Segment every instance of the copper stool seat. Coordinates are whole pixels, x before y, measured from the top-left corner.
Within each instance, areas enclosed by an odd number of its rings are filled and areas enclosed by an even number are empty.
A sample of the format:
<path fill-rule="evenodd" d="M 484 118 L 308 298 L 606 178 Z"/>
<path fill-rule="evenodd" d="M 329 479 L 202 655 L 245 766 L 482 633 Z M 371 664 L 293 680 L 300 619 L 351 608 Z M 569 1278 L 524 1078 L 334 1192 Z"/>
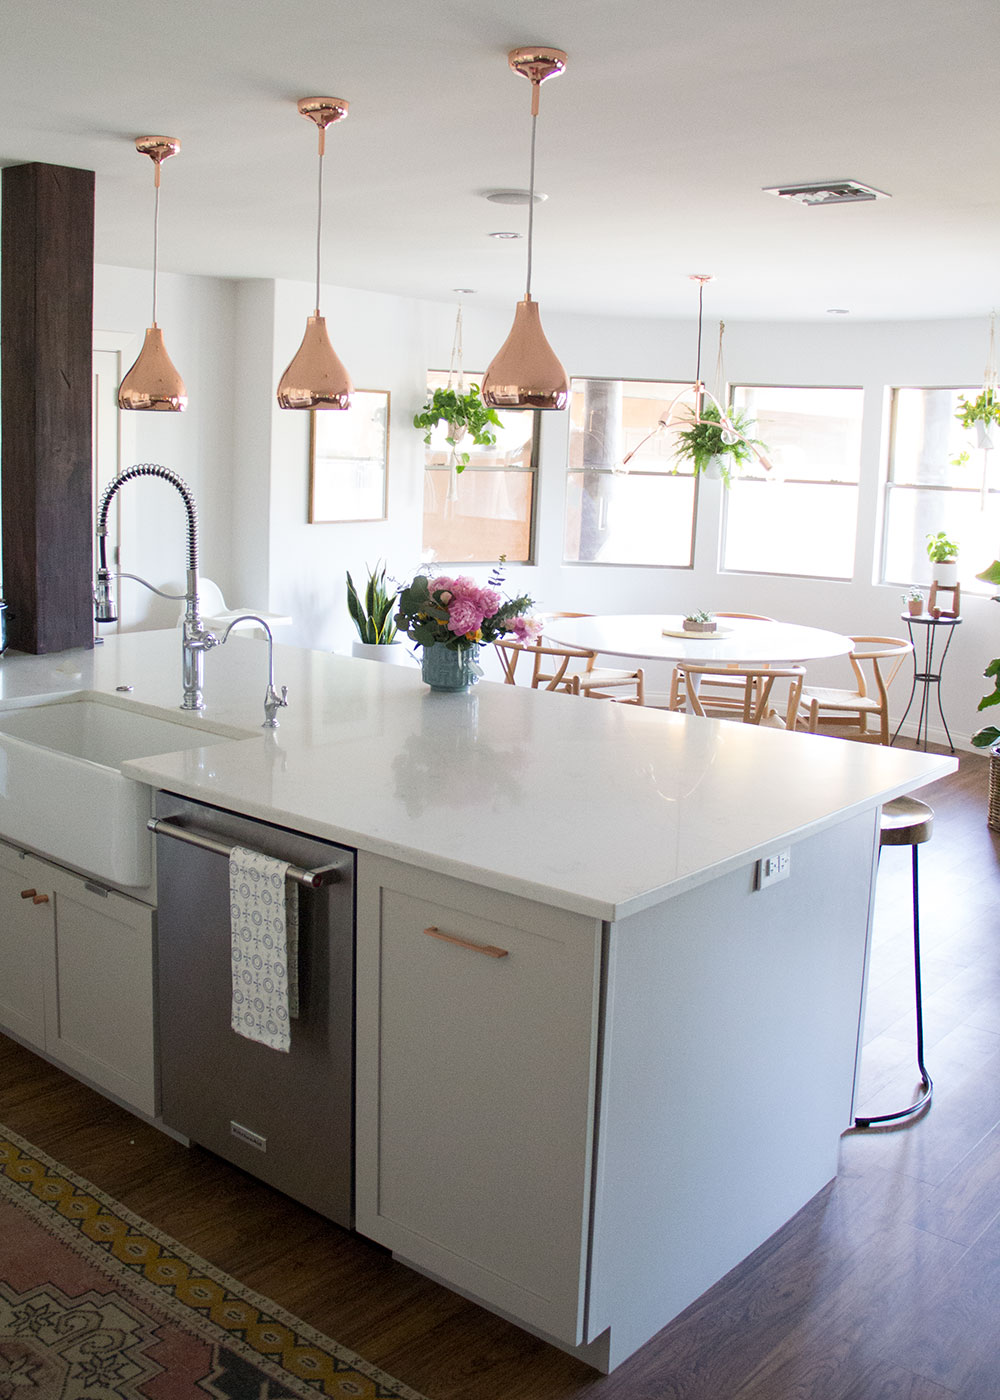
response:
<path fill-rule="evenodd" d="M 923 1033 L 920 955 L 918 876 L 918 846 L 931 838 L 933 823 L 933 808 L 917 799 L 904 796 L 887 802 L 882 808 L 880 831 L 880 851 L 887 846 L 910 846 L 912 853 L 912 893 L 914 968 L 917 1066 L 920 1072 L 920 1096 L 912 1105 L 897 1112 L 875 1116 L 854 1118 L 856 1128 L 866 1128 L 879 1124 L 909 1121 L 930 1106 L 934 1086 L 923 1062 Z"/>

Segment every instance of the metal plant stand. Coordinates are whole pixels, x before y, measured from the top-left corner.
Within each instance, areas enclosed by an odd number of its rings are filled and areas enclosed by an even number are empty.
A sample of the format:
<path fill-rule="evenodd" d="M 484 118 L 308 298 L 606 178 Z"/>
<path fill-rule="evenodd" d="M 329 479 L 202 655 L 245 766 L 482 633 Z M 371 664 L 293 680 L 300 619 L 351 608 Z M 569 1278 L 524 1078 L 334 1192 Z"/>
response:
<path fill-rule="evenodd" d="M 942 708 L 940 685 L 945 660 L 956 628 L 962 621 L 962 617 L 953 617 L 925 615 L 913 616 L 906 613 L 900 615 L 907 625 L 910 641 L 914 648 L 914 677 L 906 709 L 890 741 L 894 744 L 911 709 L 919 682 L 922 688 L 915 746 L 921 747 L 921 732 L 923 750 L 927 752 L 931 686 L 935 687 L 939 714 L 946 733 L 951 753 L 956 752 Z M 925 627 L 923 666 L 920 670 L 914 627 Z M 939 628 L 944 628 L 944 646 L 935 664 L 935 652 Z"/>

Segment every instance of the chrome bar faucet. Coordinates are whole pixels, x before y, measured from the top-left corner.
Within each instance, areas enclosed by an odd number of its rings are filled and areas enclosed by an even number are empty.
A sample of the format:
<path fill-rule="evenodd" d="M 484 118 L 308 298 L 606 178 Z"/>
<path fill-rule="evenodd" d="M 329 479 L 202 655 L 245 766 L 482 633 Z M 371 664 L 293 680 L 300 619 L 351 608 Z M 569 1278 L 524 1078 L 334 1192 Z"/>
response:
<path fill-rule="evenodd" d="M 273 652 L 273 637 L 270 627 L 262 616 L 252 613 L 244 613 L 231 620 L 220 640 L 220 645 L 226 643 L 233 629 L 242 621 L 253 620 L 260 624 L 266 633 L 268 645 L 268 682 L 264 702 L 265 718 L 261 727 L 274 729 L 279 726 L 276 716 L 277 708 L 287 707 L 287 686 L 282 685 L 280 697 L 277 693 L 274 683 Z"/>
<path fill-rule="evenodd" d="M 193 496 L 187 484 L 169 468 L 155 464 L 138 464 L 123 470 L 106 488 L 99 503 L 96 529 L 99 559 L 94 596 L 96 622 L 112 622 L 118 619 L 111 591 L 113 577 L 130 577 L 161 596 L 185 600 L 185 611 L 182 630 L 182 675 L 183 695 L 181 709 L 200 710 L 204 708 L 203 689 L 204 653 L 220 643 L 216 635 L 203 627 L 199 612 L 197 512 Z M 112 574 L 106 563 L 107 516 L 111 501 L 125 483 L 143 476 L 151 476 L 165 480 L 175 487 L 181 496 L 187 516 L 187 565 L 185 594 L 166 594 L 141 577 L 131 574 Z"/>

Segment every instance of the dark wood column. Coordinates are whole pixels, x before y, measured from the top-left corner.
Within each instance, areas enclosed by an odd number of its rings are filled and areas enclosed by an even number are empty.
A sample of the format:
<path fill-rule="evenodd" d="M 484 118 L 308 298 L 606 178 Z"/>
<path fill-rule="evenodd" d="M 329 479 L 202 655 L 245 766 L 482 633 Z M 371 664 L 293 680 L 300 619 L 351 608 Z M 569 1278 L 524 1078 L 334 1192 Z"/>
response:
<path fill-rule="evenodd" d="M 92 573 L 92 338 L 94 211 L 94 172 L 31 162 L 4 169 L 2 176 L 0 351 L 2 358 L 2 528 L 4 597 L 8 605 L 8 643 L 17 650 L 40 653 L 93 644 Z"/>

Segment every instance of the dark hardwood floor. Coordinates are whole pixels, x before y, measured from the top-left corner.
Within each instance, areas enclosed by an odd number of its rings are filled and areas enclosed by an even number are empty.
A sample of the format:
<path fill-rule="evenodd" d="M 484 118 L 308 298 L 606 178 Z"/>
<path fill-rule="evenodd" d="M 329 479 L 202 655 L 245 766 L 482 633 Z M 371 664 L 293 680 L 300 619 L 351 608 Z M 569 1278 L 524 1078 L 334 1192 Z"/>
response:
<path fill-rule="evenodd" d="M 931 1112 L 903 1129 L 845 1133 L 838 1177 L 786 1226 L 609 1378 L 604 1377 L 393 1262 L 383 1250 L 328 1223 L 197 1148 L 186 1149 L 71 1080 L 13 1042 L 0 1037 L 0 1120 L 206 1258 L 435 1400 L 810 1400 L 1000 1400 L 1000 919 L 1000 838 L 986 828 L 987 758 L 962 755 L 959 773 L 923 790 L 936 812 L 934 837 L 921 851 L 926 1060 L 936 1088 Z M 916 1087 L 908 849 L 885 850 L 880 873 L 860 1106 L 874 1113 L 904 1106 Z"/>

